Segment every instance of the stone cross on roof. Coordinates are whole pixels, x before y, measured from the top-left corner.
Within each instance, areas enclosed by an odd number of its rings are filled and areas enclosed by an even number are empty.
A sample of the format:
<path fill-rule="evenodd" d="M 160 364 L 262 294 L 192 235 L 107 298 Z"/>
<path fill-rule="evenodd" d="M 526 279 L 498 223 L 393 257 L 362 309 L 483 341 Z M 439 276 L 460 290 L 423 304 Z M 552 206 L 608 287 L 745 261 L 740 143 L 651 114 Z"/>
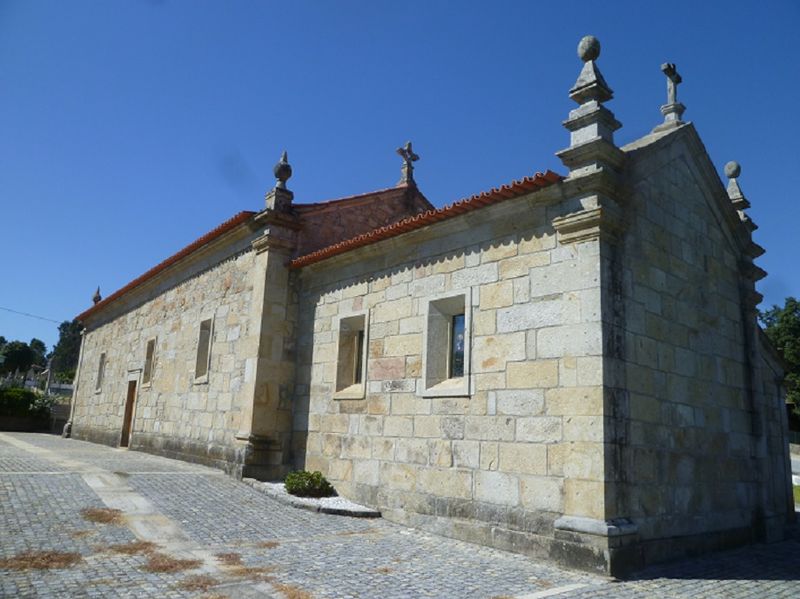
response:
<path fill-rule="evenodd" d="M 662 71 L 667 77 L 667 83 L 668 97 L 667 104 L 675 104 L 677 101 L 677 86 L 682 83 L 682 79 L 680 75 L 677 71 L 674 63 L 665 63 L 660 66 Z"/>
<path fill-rule="evenodd" d="M 403 158 L 404 163 L 403 163 L 401 179 L 398 184 L 406 184 L 414 182 L 413 175 L 413 162 L 419 160 L 419 156 L 412 151 L 412 144 L 409 140 L 404 147 L 401 147 L 396 150 L 397 154 Z"/>
<path fill-rule="evenodd" d="M 667 76 L 667 103 L 660 108 L 661 112 L 665 119 L 663 123 L 655 128 L 654 131 L 659 131 L 677 126 L 683 124 L 681 117 L 686 107 L 677 100 L 677 87 L 682 82 L 682 78 L 677 71 L 675 63 L 663 63 L 660 70 Z"/>

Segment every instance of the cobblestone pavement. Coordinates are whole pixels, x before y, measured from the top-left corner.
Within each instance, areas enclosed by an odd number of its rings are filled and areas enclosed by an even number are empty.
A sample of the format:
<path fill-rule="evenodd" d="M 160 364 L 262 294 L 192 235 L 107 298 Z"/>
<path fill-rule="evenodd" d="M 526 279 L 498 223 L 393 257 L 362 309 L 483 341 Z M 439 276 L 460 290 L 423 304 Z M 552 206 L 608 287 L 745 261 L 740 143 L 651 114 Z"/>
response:
<path fill-rule="evenodd" d="M 692 597 L 759 598 L 800 597 L 800 540 L 754 547 L 645 571 L 633 580 L 618 582 L 539 563 L 522 556 L 434 536 L 386 522 L 313 513 L 286 506 L 214 470 L 169 459 L 45 435 L 0 432 L 0 597 L 281 597 L 293 599 L 324 598 L 499 598 Z M 32 552 L 60 552 L 41 556 L 46 564 L 64 555 L 78 561 L 65 567 L 34 568 Z M 88 508 L 121 509 L 121 517 L 109 523 L 97 522 L 84 512 Z"/>

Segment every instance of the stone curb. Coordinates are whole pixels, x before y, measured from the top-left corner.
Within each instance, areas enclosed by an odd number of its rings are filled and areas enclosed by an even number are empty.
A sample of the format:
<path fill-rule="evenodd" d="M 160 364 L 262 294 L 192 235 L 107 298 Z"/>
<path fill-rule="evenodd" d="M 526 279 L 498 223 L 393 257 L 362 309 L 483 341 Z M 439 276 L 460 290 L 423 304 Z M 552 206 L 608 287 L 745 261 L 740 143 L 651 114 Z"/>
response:
<path fill-rule="evenodd" d="M 341 500 L 342 506 L 330 506 L 324 505 L 323 500 L 332 498 L 303 498 L 292 496 L 282 489 L 282 483 L 265 483 L 252 478 L 242 478 L 241 482 L 278 501 L 296 508 L 314 512 L 336 515 L 364 518 L 381 518 L 380 511 L 345 500 Z"/>

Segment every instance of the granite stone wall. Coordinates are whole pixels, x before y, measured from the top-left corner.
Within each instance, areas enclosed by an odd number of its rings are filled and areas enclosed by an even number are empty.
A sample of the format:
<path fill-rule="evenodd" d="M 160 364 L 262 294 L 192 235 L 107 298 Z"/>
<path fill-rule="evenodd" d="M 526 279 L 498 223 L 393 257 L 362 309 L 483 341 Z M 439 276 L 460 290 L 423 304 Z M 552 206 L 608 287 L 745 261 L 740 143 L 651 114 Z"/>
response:
<path fill-rule="evenodd" d="M 87 328 L 72 418 L 74 436 L 116 445 L 120 441 L 129 378 L 138 381 L 130 446 L 186 459 L 203 461 L 228 469 L 236 459 L 235 434 L 239 429 L 245 399 L 238 392 L 251 374 L 255 350 L 246 346 L 248 319 L 253 291 L 255 252 L 241 244 L 238 252 L 186 279 L 165 280 L 160 283 L 164 290 L 123 313 Z M 212 318 L 213 326 L 208 375 L 197 381 L 195 374 L 200 322 Z M 156 341 L 151 383 L 143 384 L 142 376 L 147 342 L 154 337 Z M 97 388 L 98 365 L 101 353 L 106 355 L 103 383 Z"/>
<path fill-rule="evenodd" d="M 559 246 L 550 221 L 561 209 L 542 192 L 453 219 L 436 227 L 370 246 L 302 270 L 299 314 L 298 379 L 295 398 L 298 466 L 322 471 L 342 494 L 381 509 L 386 518 L 435 530 L 443 534 L 536 555 L 553 555 L 565 543 L 553 540 L 553 521 L 563 513 L 590 518 L 603 518 L 604 462 L 602 416 L 602 357 L 598 242 Z M 428 390 L 424 371 L 432 350 L 427 336 L 426 315 L 433 300 L 463 294 L 471 322 L 468 392 Z M 369 320 L 364 398 L 336 399 L 338 320 L 355 312 L 366 312 Z M 577 560 L 594 551 L 584 547 L 573 555 Z M 605 559 L 591 555 L 591 566 Z"/>
<path fill-rule="evenodd" d="M 624 377 L 627 394 L 627 429 L 617 510 L 636 522 L 645 563 L 697 549 L 698 535 L 720 546 L 758 539 L 768 515 L 780 514 L 781 529 L 786 520 L 786 505 L 767 489 L 782 477 L 773 467 L 781 462 L 785 438 L 780 427 L 781 399 L 773 379 L 760 389 L 752 377 L 762 364 L 751 364 L 753 317 L 746 309 L 747 282 L 741 271 L 742 251 L 725 222 L 724 208 L 717 200 L 728 201 L 721 186 L 710 185 L 686 136 L 674 135 L 651 148 L 632 153 L 629 176 L 632 199 L 627 205 L 628 226 L 621 251 L 622 301 L 624 305 Z"/>

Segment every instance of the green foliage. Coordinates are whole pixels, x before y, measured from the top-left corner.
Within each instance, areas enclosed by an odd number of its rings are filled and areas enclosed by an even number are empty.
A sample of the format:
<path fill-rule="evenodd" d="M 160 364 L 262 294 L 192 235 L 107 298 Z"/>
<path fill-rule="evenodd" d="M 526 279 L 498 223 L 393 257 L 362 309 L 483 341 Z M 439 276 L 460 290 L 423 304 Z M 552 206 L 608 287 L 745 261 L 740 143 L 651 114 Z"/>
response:
<path fill-rule="evenodd" d="M 0 389 L 0 417 L 32 417 L 45 419 L 49 417 L 49 408 L 55 401 L 48 396 L 38 396 L 31 391 L 19 388 L 8 388 L 4 389 Z"/>
<path fill-rule="evenodd" d="M 74 368 L 70 370 L 62 371 L 55 373 L 55 378 L 56 382 L 61 383 L 68 384 L 72 384 L 74 380 L 76 372 Z"/>
<path fill-rule="evenodd" d="M 34 359 L 33 363 L 43 367 L 47 365 L 47 357 L 46 359 L 47 349 L 45 343 L 37 338 L 33 338 L 28 345 L 34 354 Z"/>
<path fill-rule="evenodd" d="M 289 473 L 284 482 L 286 491 L 291 494 L 302 497 L 325 497 L 334 495 L 334 489 L 319 471 L 310 472 L 302 470 Z"/>
<path fill-rule="evenodd" d="M 759 315 L 766 334 L 782 357 L 786 364 L 787 370 L 785 383 L 787 388 L 787 400 L 795 405 L 794 411 L 800 416 L 800 302 L 792 297 L 787 297 L 783 308 L 775 306 Z"/>
<path fill-rule="evenodd" d="M 22 373 L 26 373 L 33 363 L 36 357 L 35 353 L 28 344 L 20 341 L 12 341 L 3 346 L 2 352 L 5 358 L 4 362 L 0 367 L 0 372 L 9 373 L 13 373 L 17 370 Z"/>
<path fill-rule="evenodd" d="M 71 321 L 65 321 L 58 327 L 59 333 L 59 339 L 52 352 L 52 367 L 55 373 L 60 373 L 74 371 L 77 367 L 81 341 L 81 335 L 82 325 L 76 320 Z"/>

